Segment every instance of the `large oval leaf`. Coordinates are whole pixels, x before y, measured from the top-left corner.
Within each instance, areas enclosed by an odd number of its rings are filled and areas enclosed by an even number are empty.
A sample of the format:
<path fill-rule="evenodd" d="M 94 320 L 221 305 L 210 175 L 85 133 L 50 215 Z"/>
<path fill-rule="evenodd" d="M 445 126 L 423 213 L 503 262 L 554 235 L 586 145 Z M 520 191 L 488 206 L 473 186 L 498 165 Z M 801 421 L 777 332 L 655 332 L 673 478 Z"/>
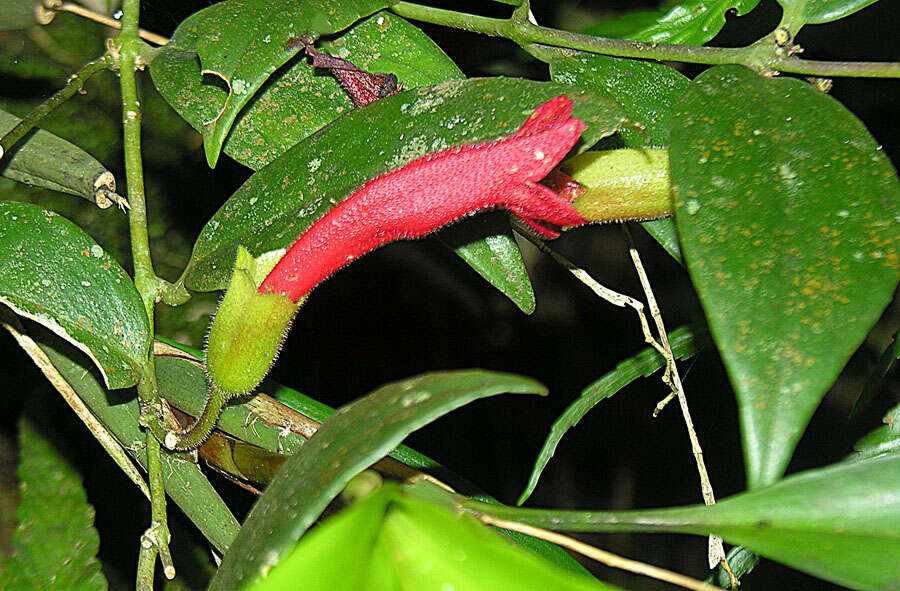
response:
<path fill-rule="evenodd" d="M 266 572 L 277 563 L 343 488 L 351 478 L 391 451 L 410 433 L 450 411 L 476 399 L 503 393 L 547 393 L 543 386 L 525 377 L 478 370 L 463 370 L 423 375 L 388 385 L 345 407 L 329 418 L 297 454 L 288 459 L 251 511 L 210 585 L 209 591 L 235 589 Z"/>
<path fill-rule="evenodd" d="M 899 588 L 897 558 L 900 554 L 900 454 L 836 465 L 792 476 L 771 486 L 731 497 L 711 506 L 617 512 L 592 512 L 516 509 L 469 501 L 462 502 L 479 512 L 556 530 L 592 532 L 613 531 L 694 533 L 701 535 L 718 534 L 730 543 L 743 545 L 762 555 L 814 575 L 852 588 L 885 591 Z"/>
<path fill-rule="evenodd" d="M 684 2 L 656 10 L 632 12 L 619 16 L 587 29 L 585 33 L 600 36 L 660 43 L 695 45 L 702 45 L 713 38 L 724 27 L 726 14 L 732 12 L 738 15 L 746 14 L 758 4 L 760 0 L 688 0 Z"/>
<path fill-rule="evenodd" d="M 630 148 L 651 147 L 668 147 L 670 142 L 670 117 L 672 106 L 690 84 L 689 79 L 666 64 L 655 62 L 611 57 L 591 54 L 545 50 L 537 55 L 550 64 L 551 78 L 555 81 L 605 93 L 619 103 L 630 118 L 643 126 L 643 133 L 633 130 L 624 130 L 620 133 L 624 146 Z M 683 261 L 674 222 L 670 218 L 641 223 L 643 227 L 678 261 Z"/>
<path fill-rule="evenodd" d="M 255 170 L 262 168 L 289 148 L 353 107 L 349 96 L 331 75 L 316 69 L 305 59 L 296 59 L 285 68 L 274 73 L 239 114 L 224 144 L 224 151 L 239 162 Z M 396 15 L 382 12 L 354 25 L 339 38 L 325 45 L 325 49 L 352 61 L 366 70 L 394 73 L 406 89 L 463 77 L 462 73 L 434 42 L 416 27 Z M 172 41 L 151 64 L 151 73 L 154 84 L 172 107 L 199 132 L 204 122 L 213 119 L 228 94 L 216 84 L 204 83 L 195 51 L 186 50 L 190 27 L 181 26 Z"/>
<path fill-rule="evenodd" d="M 303 48 L 302 37 L 311 42 L 321 35 L 338 32 L 360 19 L 388 6 L 391 0 L 301 0 L 285 3 L 273 3 L 268 0 L 225 0 L 196 13 L 181 23 L 172 38 L 173 50 L 197 53 L 202 73 L 218 77 L 227 86 L 227 97 L 217 105 L 216 116 L 204 122 L 204 146 L 210 166 L 215 166 L 224 141 L 239 112 L 273 73 Z"/>
<path fill-rule="evenodd" d="M 146 314 L 141 299 L 128 275 L 108 253 L 79 228 L 63 217 L 34 205 L 15 202 L 0 202 L 0 303 L 6 304 L 18 314 L 36 321 L 52 330 L 88 354 L 100 369 L 108 387 L 115 389 L 134 385 L 137 381 L 136 369 L 146 364 L 151 342 Z"/>
<path fill-rule="evenodd" d="M 783 22 L 788 23 L 790 28 L 798 27 L 808 23 L 814 24 L 831 22 L 848 16 L 872 4 L 878 0 L 778 0 L 784 10 Z"/>
<path fill-rule="evenodd" d="M 313 223 L 336 204 L 370 180 L 426 154 L 458 145 L 491 140 L 514 132 L 538 105 L 562 93 L 574 100 L 574 114 L 588 126 L 579 145 L 583 148 L 618 129 L 626 120 L 618 106 L 595 93 L 552 83 L 541 83 L 515 79 L 493 78 L 451 81 L 431 87 L 423 87 L 382 99 L 345 115 L 318 133 L 297 145 L 271 164 L 255 174 L 231 197 L 207 224 L 197 241 L 185 277 L 188 287 L 201 291 L 225 288 L 238 244 L 243 244 L 254 256 L 288 246 Z"/>
<path fill-rule="evenodd" d="M 729 66 L 708 69 L 690 86 L 675 113 L 670 158 L 678 229 L 688 266 L 738 398 L 749 486 L 756 487 L 771 483 L 781 475 L 815 407 L 890 299 L 897 282 L 900 257 L 897 240 L 900 215 L 900 187 L 894 169 L 862 124 L 831 97 L 796 79 L 766 79 L 743 67 Z"/>

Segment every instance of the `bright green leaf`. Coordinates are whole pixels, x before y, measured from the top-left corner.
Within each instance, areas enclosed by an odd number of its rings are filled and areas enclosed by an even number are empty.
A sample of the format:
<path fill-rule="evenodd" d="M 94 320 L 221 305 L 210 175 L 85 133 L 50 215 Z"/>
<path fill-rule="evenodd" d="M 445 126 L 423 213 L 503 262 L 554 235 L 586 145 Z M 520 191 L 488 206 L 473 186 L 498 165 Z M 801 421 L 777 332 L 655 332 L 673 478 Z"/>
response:
<path fill-rule="evenodd" d="M 369 180 L 427 154 L 458 145 L 497 139 L 516 131 L 538 104 L 564 93 L 574 100 L 574 115 L 583 120 L 587 127 L 578 146 L 583 149 L 619 128 L 625 120 L 617 105 L 596 94 L 566 86 L 515 79 L 491 78 L 455 81 L 416 89 L 386 98 L 350 112 L 307 140 L 297 145 L 268 166 L 250 177 L 209 221 L 197 241 L 185 277 L 188 288 L 201 291 L 222 289 L 227 282 L 237 244 L 242 244 L 255 256 L 290 245 L 315 221 Z"/>
<path fill-rule="evenodd" d="M 389 453 L 410 433 L 456 408 L 476 399 L 503 393 L 546 393 L 544 387 L 532 380 L 518 376 L 478 370 L 464 370 L 427 374 L 387 385 L 341 409 L 326 421 L 298 453 L 289 458 L 254 506 L 211 583 L 209 591 L 238 588 L 277 563 L 343 488 L 352 477 Z"/>
<path fill-rule="evenodd" d="M 130 278 L 114 259 L 79 228 L 63 217 L 34 205 L 14 202 L 0 202 L 0 301 L 18 314 L 46 326 L 88 354 L 101 370 L 108 387 L 115 389 L 134 385 L 137 381 L 137 370 L 146 362 L 151 341 L 147 319 L 142 302 Z"/>
<path fill-rule="evenodd" d="M 749 487 L 753 488 L 774 482 L 783 471 L 815 407 L 892 297 L 900 267 L 898 221 L 900 217 L 900 183 L 892 166 L 862 123 L 831 97 L 796 79 L 768 79 L 738 65 L 708 69 L 692 83 L 674 114 L 670 162 L 678 228 L 689 269 L 738 398 Z"/>
<path fill-rule="evenodd" d="M 533 492 L 544 469 L 554 454 L 559 443 L 568 430 L 576 426 L 581 419 L 595 406 L 618 392 L 640 377 L 648 377 L 665 366 L 665 361 L 655 349 L 648 347 L 636 355 L 618 364 L 615 369 L 600 378 L 583 390 L 579 396 L 552 425 L 551 430 L 540 451 L 525 489 L 518 500 L 519 505 L 523 504 Z M 687 359 L 698 353 L 706 344 L 706 335 L 682 326 L 669 334 L 669 340 L 675 360 Z"/>
<path fill-rule="evenodd" d="M 94 510 L 88 502 L 80 477 L 53 445 L 41 435 L 33 424 L 23 419 L 19 425 L 20 451 L 19 473 L 21 498 L 17 511 L 18 525 L 14 535 L 12 556 L 0 574 L 0 586 L 10 591 L 25 591 L 47 589 L 63 591 L 106 591 L 107 584 L 96 556 L 99 546 L 99 537 L 94 526 Z"/>
<path fill-rule="evenodd" d="M 267 0 L 225 0 L 196 13 L 181 23 L 171 39 L 172 52 L 196 52 L 203 75 L 213 76 L 227 87 L 227 97 L 216 105 L 214 118 L 203 121 L 203 138 L 208 164 L 215 166 L 224 142 L 238 114 L 274 72 L 304 48 L 303 37 L 311 43 L 321 35 L 335 33 L 390 4 L 390 0 L 306 0 L 274 4 Z"/>
<path fill-rule="evenodd" d="M 854 453 L 847 459 L 851 461 L 868 458 L 890 453 L 897 455 L 900 450 L 900 405 L 896 405 L 882 418 L 885 425 L 877 428 L 858 441 L 854 446 Z"/>
<path fill-rule="evenodd" d="M 758 4 L 760 0 L 687 0 L 677 5 L 656 10 L 631 12 L 614 18 L 586 30 L 585 33 L 599 36 L 660 43 L 694 45 L 702 45 L 716 36 L 725 24 L 726 14 L 733 13 L 738 16 L 748 13 Z"/>
<path fill-rule="evenodd" d="M 729 543 L 742 545 L 762 555 L 813 575 L 851 588 L 878 591 L 898 589 L 897 558 L 900 554 L 900 455 L 894 454 L 859 462 L 839 464 L 794 475 L 770 486 L 730 497 L 714 505 L 617 512 L 536 510 L 502 507 L 470 501 L 461 504 L 478 512 L 560 531 L 597 532 L 603 531 L 666 532 L 721 535 Z"/>
<path fill-rule="evenodd" d="M 878 0 L 777 0 L 784 10 L 784 17 L 783 21 L 790 24 L 789 26 L 798 28 L 804 24 L 815 24 L 831 22 L 848 16 L 872 4 Z"/>
<path fill-rule="evenodd" d="M 644 133 L 626 129 L 619 132 L 625 148 L 653 147 L 668 147 L 670 140 L 670 115 L 672 106 L 691 83 L 689 79 L 669 66 L 658 62 L 626 59 L 583 53 L 561 52 L 545 49 L 538 57 L 549 62 L 551 78 L 555 81 L 601 92 L 613 98 L 625 111 L 630 119 L 642 125 Z M 665 249 L 675 259 L 682 263 L 681 252 L 674 223 L 671 219 L 662 219 L 641 224 Z"/>
<path fill-rule="evenodd" d="M 119 199 L 115 194 L 116 184 L 113 174 L 90 155 L 77 146 L 42 129 L 38 129 L 22 140 L 0 160 L 0 175 L 25 184 L 76 195 L 95 203 L 103 209 L 114 204 L 110 198 Z M 0 135 L 12 130 L 21 119 L 0 109 Z"/>

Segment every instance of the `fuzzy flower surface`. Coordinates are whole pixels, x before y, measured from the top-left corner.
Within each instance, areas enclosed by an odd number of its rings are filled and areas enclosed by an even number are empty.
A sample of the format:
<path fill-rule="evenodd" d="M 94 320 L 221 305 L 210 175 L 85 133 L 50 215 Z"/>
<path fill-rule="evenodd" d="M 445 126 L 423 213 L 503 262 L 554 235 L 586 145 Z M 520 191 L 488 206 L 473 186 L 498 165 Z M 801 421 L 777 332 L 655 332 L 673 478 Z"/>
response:
<path fill-rule="evenodd" d="M 540 235 L 550 238 L 558 237 L 558 232 L 544 225 L 571 226 L 587 222 L 565 198 L 538 182 L 550 173 L 575 144 L 585 127 L 582 121 L 571 116 L 572 100 L 559 96 L 539 106 L 516 132 L 505 138 L 489 142 L 463 145 L 424 156 L 368 182 L 312 225 L 291 247 L 260 285 L 259 292 L 284 295 L 296 302 L 333 273 L 355 259 L 389 242 L 422 237 L 475 212 L 495 208 L 505 209 L 519 217 Z"/>

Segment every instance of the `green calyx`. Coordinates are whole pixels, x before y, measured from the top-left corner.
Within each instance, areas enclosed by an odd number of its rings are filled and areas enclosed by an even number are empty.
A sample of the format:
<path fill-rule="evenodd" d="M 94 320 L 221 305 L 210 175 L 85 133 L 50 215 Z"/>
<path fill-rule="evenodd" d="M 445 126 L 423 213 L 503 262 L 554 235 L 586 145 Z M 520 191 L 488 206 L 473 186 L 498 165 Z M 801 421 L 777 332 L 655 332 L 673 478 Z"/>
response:
<path fill-rule="evenodd" d="M 561 166 L 562 170 L 588 189 L 573 202 L 574 208 L 587 220 L 605 222 L 655 219 L 672 215 L 673 211 L 669 173 L 668 152 L 664 149 L 647 148 L 586 152 L 564 161 Z"/>
<path fill-rule="evenodd" d="M 203 412 L 194 425 L 184 433 L 168 433 L 164 442 L 168 448 L 182 450 L 195 448 L 203 443 L 213 428 L 224 405 L 231 398 L 251 393 L 268 373 L 277 357 L 292 321 L 303 300 L 296 303 L 281 294 L 258 294 L 258 287 L 279 257 L 262 256 L 258 262 L 244 247 L 239 246 L 233 273 L 229 285 L 212 322 L 207 341 L 205 367 L 209 383 L 209 395 Z"/>

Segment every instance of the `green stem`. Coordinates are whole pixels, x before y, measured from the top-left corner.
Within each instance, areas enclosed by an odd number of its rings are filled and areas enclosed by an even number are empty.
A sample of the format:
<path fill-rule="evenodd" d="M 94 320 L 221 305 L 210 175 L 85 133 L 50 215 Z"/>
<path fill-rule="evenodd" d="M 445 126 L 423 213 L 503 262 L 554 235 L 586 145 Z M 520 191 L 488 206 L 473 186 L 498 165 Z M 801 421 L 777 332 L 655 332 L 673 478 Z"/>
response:
<path fill-rule="evenodd" d="M 98 72 L 109 69 L 111 64 L 108 56 L 104 55 L 87 63 L 67 80 L 66 85 L 32 111 L 14 127 L 0 138 L 0 158 L 12 148 L 15 144 L 36 127 L 39 122 L 62 104 L 71 98 L 84 87 L 85 82 Z"/>
<path fill-rule="evenodd" d="M 123 133 L 127 194 L 131 207 L 129 214 L 129 226 L 136 287 L 142 299 L 149 322 L 150 334 L 153 334 L 155 301 L 159 290 L 159 280 L 154 273 L 149 244 L 141 152 L 141 107 L 137 96 L 136 70 L 142 67 L 140 56 L 142 45 L 138 32 L 140 0 L 124 0 L 123 5 L 122 30 L 118 37 L 120 81 L 123 113 Z M 160 557 L 168 578 L 174 576 L 168 547 L 169 535 L 167 524 L 164 478 L 162 472 L 160 443 L 151 428 L 146 430 L 146 448 L 151 500 L 152 529 L 156 533 L 152 537 L 153 544 Z M 137 387 L 143 421 L 148 425 L 154 425 L 161 415 L 161 405 L 155 376 L 154 357 L 151 349 Z"/>
<path fill-rule="evenodd" d="M 401 1 L 390 8 L 399 15 L 411 19 L 487 35 L 507 38 L 522 46 L 538 44 L 612 56 L 716 65 L 727 64 L 744 65 L 758 70 L 763 69 L 817 76 L 881 77 L 894 78 L 900 77 L 900 62 L 837 62 L 804 60 L 791 56 L 778 56 L 767 47 L 722 48 L 640 42 L 598 37 L 543 27 L 522 19 L 496 19 L 425 6 Z"/>
<path fill-rule="evenodd" d="M 183 451 L 195 449 L 204 443 L 209 437 L 216 425 L 217 421 L 228 398 L 227 393 L 217 388 L 214 384 L 210 384 L 207 400 L 202 412 L 194 424 L 186 430 L 181 432 L 169 432 L 165 439 L 165 446 L 172 450 Z"/>

